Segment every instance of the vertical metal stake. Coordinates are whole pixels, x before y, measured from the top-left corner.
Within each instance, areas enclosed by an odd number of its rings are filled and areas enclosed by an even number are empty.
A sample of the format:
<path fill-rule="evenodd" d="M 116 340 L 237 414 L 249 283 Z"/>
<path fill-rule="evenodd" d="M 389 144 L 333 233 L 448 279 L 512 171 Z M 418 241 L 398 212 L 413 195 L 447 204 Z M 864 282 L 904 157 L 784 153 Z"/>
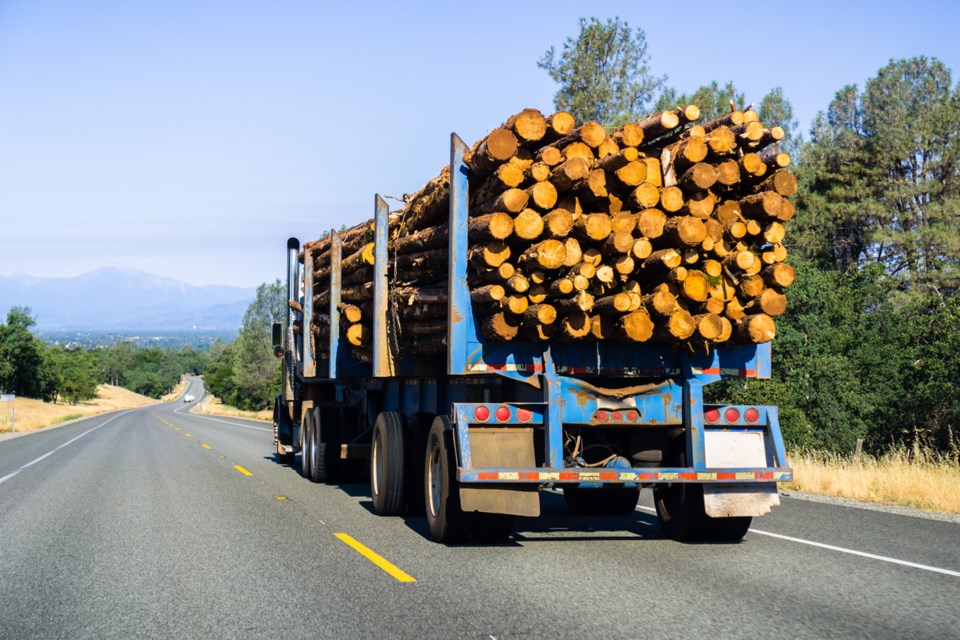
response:
<path fill-rule="evenodd" d="M 387 203 L 378 194 L 375 198 L 375 241 L 374 286 L 373 301 L 374 305 L 373 322 L 373 376 L 384 377 L 393 375 L 393 361 L 388 342 L 387 326 L 389 321 L 388 312 L 388 235 L 389 211 Z"/>
<path fill-rule="evenodd" d="M 448 254 L 448 305 L 447 370 L 449 375 L 461 375 L 467 372 L 467 350 L 468 330 L 473 324 L 471 301 L 467 281 L 468 217 L 468 168 L 463 160 L 468 147 L 455 132 L 451 136 Z"/>

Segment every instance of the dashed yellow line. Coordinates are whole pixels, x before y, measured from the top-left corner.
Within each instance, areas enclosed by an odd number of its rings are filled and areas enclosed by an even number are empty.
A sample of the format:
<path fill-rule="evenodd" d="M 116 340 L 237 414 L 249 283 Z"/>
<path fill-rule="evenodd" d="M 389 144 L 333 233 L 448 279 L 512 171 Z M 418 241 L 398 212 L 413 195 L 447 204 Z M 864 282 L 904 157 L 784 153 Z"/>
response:
<path fill-rule="evenodd" d="M 355 550 L 374 564 L 400 582 L 409 583 L 417 582 L 414 578 L 391 563 L 378 554 L 361 543 L 346 533 L 335 533 L 334 535 L 343 542 Z"/>
<path fill-rule="evenodd" d="M 243 467 L 239 465 L 234 465 L 234 468 L 241 473 L 246 476 L 253 476 L 253 474 L 249 471 Z"/>
<path fill-rule="evenodd" d="M 206 449 L 208 450 L 212 448 L 207 444 L 202 444 L 201 446 L 205 449 Z"/>

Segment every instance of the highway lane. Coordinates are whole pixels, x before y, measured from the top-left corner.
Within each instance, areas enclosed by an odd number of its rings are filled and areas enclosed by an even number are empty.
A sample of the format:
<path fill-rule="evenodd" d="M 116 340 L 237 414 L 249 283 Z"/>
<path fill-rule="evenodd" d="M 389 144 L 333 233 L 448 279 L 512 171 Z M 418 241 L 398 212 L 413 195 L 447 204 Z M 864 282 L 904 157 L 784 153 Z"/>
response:
<path fill-rule="evenodd" d="M 960 613 L 960 525 L 791 499 L 769 516 L 755 520 L 755 529 L 920 565 L 908 566 L 751 532 L 740 545 L 680 544 L 662 538 L 646 492 L 641 508 L 632 516 L 589 520 L 567 515 L 561 495 L 544 493 L 544 517 L 519 521 L 509 545 L 443 547 L 427 540 L 423 518 L 379 518 L 371 513 L 368 489 L 362 483 L 318 487 L 300 477 L 298 466 L 279 465 L 273 460 L 269 424 L 189 414 L 180 402 L 79 421 L 72 425 L 0 442 L 0 478 L 16 474 L 0 482 L 0 638 L 51 637 L 354 637 L 511 638 L 682 637 L 956 637 Z M 392 574 L 368 559 L 378 553 Z M 364 555 L 335 534 L 360 543 Z"/>

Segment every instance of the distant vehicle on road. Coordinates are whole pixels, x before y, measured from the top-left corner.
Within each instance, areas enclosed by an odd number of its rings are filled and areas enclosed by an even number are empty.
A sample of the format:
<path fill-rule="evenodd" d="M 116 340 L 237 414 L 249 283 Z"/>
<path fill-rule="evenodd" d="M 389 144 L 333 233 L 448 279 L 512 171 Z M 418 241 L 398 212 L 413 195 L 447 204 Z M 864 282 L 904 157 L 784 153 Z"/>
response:
<path fill-rule="evenodd" d="M 196 399 L 194 395 L 190 394 L 184 395 L 183 402 L 192 402 Z"/>

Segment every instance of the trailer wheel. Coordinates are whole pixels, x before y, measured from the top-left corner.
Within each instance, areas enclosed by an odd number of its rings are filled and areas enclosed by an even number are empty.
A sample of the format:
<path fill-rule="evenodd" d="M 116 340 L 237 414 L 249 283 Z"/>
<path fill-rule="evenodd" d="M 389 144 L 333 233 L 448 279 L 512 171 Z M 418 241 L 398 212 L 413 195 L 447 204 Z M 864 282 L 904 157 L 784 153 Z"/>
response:
<path fill-rule="evenodd" d="M 407 422 L 404 456 L 406 499 L 406 508 L 409 515 L 420 516 L 425 514 L 426 507 L 423 492 L 416 489 L 422 484 L 425 472 L 424 467 L 427 437 L 435 415 L 430 413 L 415 413 Z"/>
<path fill-rule="evenodd" d="M 371 452 L 370 477 L 373 508 L 378 515 L 387 516 L 401 515 L 405 505 L 405 438 L 402 415 L 397 412 L 382 412 L 378 416 L 373 429 Z"/>
<path fill-rule="evenodd" d="M 469 524 L 468 516 L 462 510 L 455 475 L 457 466 L 453 446 L 453 430 L 448 416 L 438 416 L 433 422 L 427 440 L 425 460 L 424 487 L 427 520 L 431 537 L 434 541 L 448 543 L 463 541 L 466 537 Z"/>
<path fill-rule="evenodd" d="M 619 516 L 631 514 L 635 510 L 639 499 L 640 488 L 618 487 L 605 487 L 593 489 L 574 486 L 565 486 L 563 492 L 566 504 L 573 514 L 582 515 Z"/>
<path fill-rule="evenodd" d="M 703 485 L 694 483 L 675 483 L 654 486 L 654 497 L 657 515 L 664 533 L 667 537 L 679 541 L 710 541 L 733 542 L 739 541 L 745 536 L 752 522 L 752 517 L 712 518 L 705 513 Z"/>
<path fill-rule="evenodd" d="M 312 423 L 312 443 L 313 454 L 311 460 L 311 478 L 313 482 L 330 484 L 336 481 L 338 474 L 340 458 L 340 442 L 338 426 L 337 412 L 327 408 L 315 408 L 311 410 L 314 415 Z"/>
<path fill-rule="evenodd" d="M 312 471 L 313 446 L 312 437 L 314 414 L 314 409 L 308 409 L 304 414 L 302 418 L 301 435 L 301 472 L 304 478 L 310 479 Z"/>
<path fill-rule="evenodd" d="M 286 419 L 283 410 L 279 397 L 275 400 L 273 425 L 276 442 L 276 458 L 278 463 L 283 464 L 292 464 L 295 459 L 295 453 L 286 453 L 280 434 L 281 420 Z"/>

